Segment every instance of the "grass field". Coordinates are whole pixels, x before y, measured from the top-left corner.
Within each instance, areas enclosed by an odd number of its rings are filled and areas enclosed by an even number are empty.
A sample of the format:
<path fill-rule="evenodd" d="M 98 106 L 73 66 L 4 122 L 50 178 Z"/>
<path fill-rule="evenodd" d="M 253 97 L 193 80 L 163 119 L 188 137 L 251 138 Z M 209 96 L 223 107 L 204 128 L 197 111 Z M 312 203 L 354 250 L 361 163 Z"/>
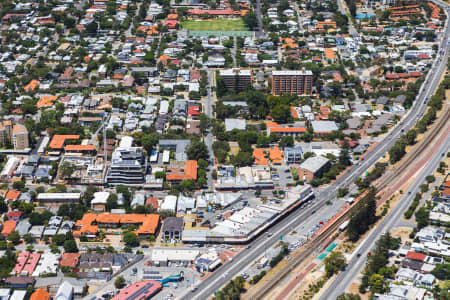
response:
<path fill-rule="evenodd" d="M 244 31 L 249 30 L 241 19 L 235 20 L 226 20 L 216 19 L 214 20 L 208 20 L 200 21 L 188 20 L 181 23 L 182 28 L 193 31 Z"/>

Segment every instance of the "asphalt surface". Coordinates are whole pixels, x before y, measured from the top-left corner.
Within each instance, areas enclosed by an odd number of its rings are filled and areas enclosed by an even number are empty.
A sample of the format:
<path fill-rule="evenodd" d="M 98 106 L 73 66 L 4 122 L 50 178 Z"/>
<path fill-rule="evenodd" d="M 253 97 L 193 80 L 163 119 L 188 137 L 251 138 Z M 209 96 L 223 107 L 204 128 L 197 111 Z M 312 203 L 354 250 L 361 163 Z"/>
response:
<path fill-rule="evenodd" d="M 441 46 L 445 51 L 442 57 L 438 56 L 426 78 L 413 105 L 401 121 L 368 153 L 364 156 L 364 160 L 354 166 L 348 171 L 336 180 L 333 184 L 316 194 L 317 202 L 309 208 L 301 208 L 287 216 L 283 220 L 276 224 L 268 231 L 273 234 L 269 239 L 265 234 L 257 238 L 250 243 L 251 248 L 242 251 L 229 262 L 221 267 L 186 294 L 182 299 L 205 299 L 219 289 L 238 274 L 243 268 L 251 263 L 264 253 L 265 249 L 271 247 L 279 242 L 279 236 L 288 234 L 293 228 L 298 226 L 308 220 L 314 212 L 318 211 L 325 206 L 327 201 L 331 201 L 335 199 L 339 188 L 349 187 L 352 183 L 381 158 L 396 141 L 400 136 L 415 124 L 419 116 L 425 112 L 427 106 L 426 103 L 438 86 L 440 78 L 445 70 L 448 55 L 447 44 L 450 29 L 446 27 L 444 36 Z M 438 4 L 442 5 L 440 2 L 432 1 Z"/>
<path fill-rule="evenodd" d="M 360 258 L 355 255 L 349 260 L 348 265 L 345 271 L 339 274 L 333 282 L 322 295 L 320 299 L 325 300 L 335 299 L 340 295 L 345 292 L 353 281 L 363 268 L 366 262 L 366 258 L 369 251 L 374 247 L 376 242 L 382 233 L 387 232 L 398 226 L 402 219 L 402 215 L 406 211 L 413 200 L 417 192 L 420 192 L 420 185 L 425 182 L 425 177 L 433 173 L 438 166 L 442 158 L 441 153 L 446 153 L 450 147 L 450 135 L 447 135 L 447 137 L 425 166 L 411 186 L 393 209 L 382 221 L 368 236 L 354 253 L 360 253 Z"/>
<path fill-rule="evenodd" d="M 214 158 L 212 146 L 213 142 L 213 135 L 209 129 L 204 141 L 208 149 L 210 159 L 212 162 L 208 170 L 207 175 L 207 180 L 208 190 L 211 191 L 213 190 L 213 184 L 212 171 L 214 168 Z M 211 120 L 213 117 L 213 101 L 212 97 L 213 97 L 212 93 L 213 79 L 213 70 L 207 69 L 208 83 L 207 91 L 207 95 L 205 107 L 205 113 Z"/>

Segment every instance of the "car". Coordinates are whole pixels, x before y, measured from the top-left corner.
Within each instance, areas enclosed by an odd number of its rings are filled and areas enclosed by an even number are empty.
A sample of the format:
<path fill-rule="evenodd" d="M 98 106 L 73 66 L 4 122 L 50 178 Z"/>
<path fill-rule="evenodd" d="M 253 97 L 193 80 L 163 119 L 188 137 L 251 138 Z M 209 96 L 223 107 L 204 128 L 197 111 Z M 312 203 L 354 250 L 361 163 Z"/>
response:
<path fill-rule="evenodd" d="M 357 255 L 355 256 L 360 257 L 361 255 L 361 253 L 357 253 Z"/>
<path fill-rule="evenodd" d="M 367 257 L 370 257 L 371 256 L 371 252 L 368 252 L 367 255 Z"/>

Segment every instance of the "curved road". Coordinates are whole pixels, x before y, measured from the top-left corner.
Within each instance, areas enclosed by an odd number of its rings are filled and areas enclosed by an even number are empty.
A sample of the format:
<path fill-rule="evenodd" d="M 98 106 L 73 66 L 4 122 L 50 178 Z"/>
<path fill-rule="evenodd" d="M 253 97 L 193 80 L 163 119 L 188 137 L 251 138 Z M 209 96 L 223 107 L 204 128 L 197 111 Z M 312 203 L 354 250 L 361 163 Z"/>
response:
<path fill-rule="evenodd" d="M 381 158 L 403 133 L 413 127 L 417 120 L 425 111 L 427 106 L 426 103 L 433 94 L 439 84 L 439 80 L 445 70 L 448 54 L 447 44 L 449 33 L 449 29 L 446 25 L 445 34 L 440 47 L 445 51 L 443 56 L 438 55 L 420 90 L 412 107 L 402 120 L 386 135 L 374 149 L 365 155 L 364 159 L 359 165 L 355 165 L 348 171 L 340 177 L 330 186 L 316 194 L 317 202 L 309 208 L 300 208 L 290 214 L 278 223 L 268 230 L 273 236 L 269 238 L 265 235 L 260 236 L 250 243 L 251 247 L 242 251 L 233 258 L 234 259 L 222 266 L 207 278 L 197 285 L 189 292 L 184 295 L 183 299 L 206 299 L 216 291 L 237 275 L 248 265 L 253 262 L 269 248 L 279 242 L 279 236 L 288 234 L 294 227 L 298 226 L 310 218 L 314 211 L 318 211 L 322 207 L 326 205 L 326 202 L 335 199 L 339 188 L 349 187 L 353 182 Z M 444 7 L 448 10 L 448 6 L 436 1 L 432 1 Z"/>

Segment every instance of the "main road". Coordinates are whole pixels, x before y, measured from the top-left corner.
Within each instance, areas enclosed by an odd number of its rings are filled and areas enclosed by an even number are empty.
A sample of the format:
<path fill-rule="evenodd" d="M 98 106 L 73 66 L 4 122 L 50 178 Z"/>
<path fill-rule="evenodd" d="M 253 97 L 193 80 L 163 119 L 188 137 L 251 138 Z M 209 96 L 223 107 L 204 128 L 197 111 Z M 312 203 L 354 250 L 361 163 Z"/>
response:
<path fill-rule="evenodd" d="M 226 264 L 222 266 L 183 297 L 183 299 L 206 299 L 241 272 L 246 266 L 253 262 L 265 252 L 265 250 L 273 246 L 279 241 L 279 237 L 287 235 L 294 228 L 305 222 L 315 212 L 325 206 L 327 202 L 336 199 L 337 189 L 348 187 L 359 177 L 379 160 L 393 145 L 402 134 L 414 126 L 417 120 L 425 111 L 427 107 L 426 103 L 434 93 L 445 70 L 448 56 L 447 44 L 449 35 L 449 29 L 446 23 L 446 25 L 440 49 L 444 51 L 443 55 L 438 54 L 412 106 L 409 111 L 399 123 L 365 156 L 363 161 L 353 167 L 340 177 L 331 185 L 316 194 L 317 202 L 313 205 L 307 208 L 300 208 L 288 215 L 281 221 L 273 226 L 269 231 L 272 235 L 270 238 L 263 234 L 251 242 L 249 247 L 242 251 Z M 436 1 L 433 2 L 444 7 L 448 10 L 448 6 Z"/>
<path fill-rule="evenodd" d="M 450 135 L 447 135 L 444 141 L 436 150 L 430 160 L 425 165 L 423 169 L 410 186 L 411 186 L 393 209 L 368 236 L 359 247 L 357 251 L 360 255 L 360 257 L 355 255 L 351 258 L 345 271 L 339 274 L 332 283 L 321 296 L 320 300 L 327 300 L 336 299 L 338 296 L 346 291 L 365 265 L 368 252 L 374 247 L 376 242 L 382 233 L 391 231 L 393 229 L 401 222 L 403 213 L 407 210 L 414 197 L 417 192 L 420 192 L 420 185 L 425 182 L 425 177 L 432 174 L 437 167 L 442 159 L 441 153 L 446 153 L 450 147 Z"/>

